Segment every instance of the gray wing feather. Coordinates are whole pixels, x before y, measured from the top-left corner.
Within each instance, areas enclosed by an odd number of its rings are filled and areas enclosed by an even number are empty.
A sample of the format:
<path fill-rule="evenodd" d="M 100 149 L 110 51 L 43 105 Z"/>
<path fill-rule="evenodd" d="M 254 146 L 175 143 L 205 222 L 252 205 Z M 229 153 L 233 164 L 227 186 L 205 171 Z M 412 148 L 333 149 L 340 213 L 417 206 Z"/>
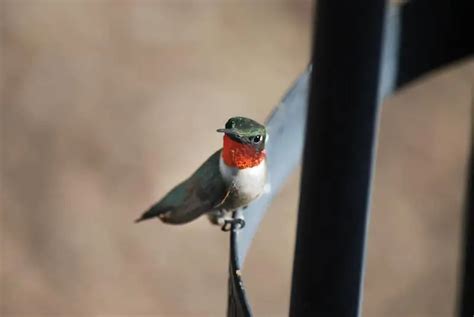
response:
<path fill-rule="evenodd" d="M 174 188 L 159 202 L 152 208 L 161 212 L 155 216 L 159 215 L 161 220 L 167 223 L 176 224 L 180 224 L 190 222 L 205 213 L 216 209 L 226 197 L 228 189 L 223 180 L 219 170 L 219 162 L 221 150 L 218 150 L 196 170 L 197 171 L 185 181 Z"/>

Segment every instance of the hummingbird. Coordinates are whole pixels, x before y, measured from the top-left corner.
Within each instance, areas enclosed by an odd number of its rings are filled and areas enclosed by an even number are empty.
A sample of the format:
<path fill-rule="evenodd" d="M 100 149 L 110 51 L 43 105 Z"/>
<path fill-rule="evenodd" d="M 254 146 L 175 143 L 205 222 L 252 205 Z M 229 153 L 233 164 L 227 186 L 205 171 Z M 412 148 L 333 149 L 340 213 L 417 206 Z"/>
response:
<path fill-rule="evenodd" d="M 232 117 L 225 123 L 225 127 L 216 131 L 224 134 L 223 139 L 223 147 L 210 156 L 191 176 L 176 186 L 159 201 L 153 205 L 134 222 L 140 222 L 152 218 L 158 217 L 162 222 L 170 224 L 182 224 L 190 222 L 204 214 L 208 216 L 211 223 L 222 226 L 222 231 L 228 231 L 235 225 L 239 228 L 245 227 L 245 220 L 239 217 L 234 219 L 229 215 L 240 208 L 246 208 L 248 204 L 255 200 L 263 193 L 266 183 L 267 169 L 265 147 L 267 139 L 267 134 L 265 126 L 251 119 L 244 117 Z"/>

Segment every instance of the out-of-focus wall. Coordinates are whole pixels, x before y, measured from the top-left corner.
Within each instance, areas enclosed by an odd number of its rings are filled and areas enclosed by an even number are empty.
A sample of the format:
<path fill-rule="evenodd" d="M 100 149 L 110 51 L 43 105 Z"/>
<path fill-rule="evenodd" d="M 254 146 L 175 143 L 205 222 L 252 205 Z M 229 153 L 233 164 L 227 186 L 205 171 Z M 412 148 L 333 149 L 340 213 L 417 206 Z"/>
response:
<path fill-rule="evenodd" d="M 221 136 L 214 132 L 232 115 L 244 115 L 262 121 L 309 60 L 312 7 L 310 1 L 147 1 L 86 1 L 3 0 L 1 40 L 3 71 L 2 109 L 1 284 L 1 316 L 34 315 L 221 316 L 225 313 L 228 251 L 228 236 L 202 218 L 187 226 L 169 226 L 153 220 L 137 225 L 131 223 L 141 212 L 189 174 L 221 144 Z M 467 142 L 471 83 L 474 79 L 473 62 L 465 62 L 409 86 L 386 102 L 383 110 L 368 254 L 368 268 L 364 309 L 367 316 L 447 316 L 453 311 L 461 204 Z M 253 245 L 244 270 L 245 284 L 256 316 L 286 316 L 288 310 L 299 179 L 296 171 L 267 215 Z"/>
<path fill-rule="evenodd" d="M 225 313 L 228 257 L 228 236 L 209 224 L 205 218 L 187 226 L 166 226 L 155 220 L 135 225 L 133 220 L 175 184 L 185 178 L 222 144 L 222 135 L 215 132 L 230 116 L 243 115 L 263 121 L 291 83 L 309 62 L 312 5 L 307 1 L 74 1 L 12 0 L 2 2 L 2 46 L 5 81 L 2 98 L 2 119 L 4 135 L 2 178 L 3 187 L 2 216 L 3 259 L 1 290 L 3 312 L 7 317 L 18 314 L 71 315 L 121 314 L 125 315 L 152 314 L 160 316 L 221 316 Z M 269 302 L 261 304 L 261 310 L 271 314 L 286 311 L 292 241 L 279 237 L 284 243 L 285 252 L 256 255 L 259 271 L 267 270 L 264 261 L 276 262 L 274 272 L 284 271 L 281 287 L 265 292 Z M 293 233 L 296 201 L 296 190 L 289 199 L 287 237 Z"/>
<path fill-rule="evenodd" d="M 381 116 L 378 150 L 368 244 L 368 254 L 364 309 L 368 316 L 413 317 L 454 316 L 457 291 L 458 267 L 459 263 L 463 199 L 467 177 L 467 161 L 470 131 L 472 91 L 474 80 L 474 60 L 471 58 L 426 75 L 402 89 L 384 103 Z"/>

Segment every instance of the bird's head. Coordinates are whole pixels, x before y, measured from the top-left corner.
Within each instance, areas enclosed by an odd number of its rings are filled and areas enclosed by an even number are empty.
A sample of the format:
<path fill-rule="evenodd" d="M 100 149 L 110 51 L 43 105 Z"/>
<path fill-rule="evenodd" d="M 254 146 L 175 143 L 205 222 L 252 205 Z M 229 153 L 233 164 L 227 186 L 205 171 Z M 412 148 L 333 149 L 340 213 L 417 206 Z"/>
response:
<path fill-rule="evenodd" d="M 223 129 L 218 129 L 217 132 L 225 133 L 224 137 L 223 156 L 224 160 L 227 165 L 239 168 L 245 168 L 252 167 L 259 164 L 265 157 L 265 152 L 264 152 L 267 135 L 265 126 L 251 119 L 243 117 L 233 117 L 228 120 Z"/>

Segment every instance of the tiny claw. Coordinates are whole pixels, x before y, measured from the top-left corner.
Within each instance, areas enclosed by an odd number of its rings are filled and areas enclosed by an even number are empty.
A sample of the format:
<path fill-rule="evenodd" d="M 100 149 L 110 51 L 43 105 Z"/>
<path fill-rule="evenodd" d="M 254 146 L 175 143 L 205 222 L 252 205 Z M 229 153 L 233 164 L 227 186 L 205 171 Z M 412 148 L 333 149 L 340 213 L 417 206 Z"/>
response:
<path fill-rule="evenodd" d="M 241 218 L 236 218 L 235 220 L 235 224 L 239 227 L 237 229 L 239 230 L 244 228 L 246 224 L 245 220 Z"/>
<path fill-rule="evenodd" d="M 221 228 L 222 231 L 227 232 L 231 230 L 232 228 L 232 221 L 230 220 L 225 220 L 224 223 Z"/>
<path fill-rule="evenodd" d="M 224 223 L 221 229 L 222 231 L 226 232 L 231 231 L 235 227 L 236 230 L 240 230 L 244 228 L 246 223 L 245 224 L 245 220 L 240 218 L 236 218 L 232 219 L 228 219 L 224 220 Z"/>

